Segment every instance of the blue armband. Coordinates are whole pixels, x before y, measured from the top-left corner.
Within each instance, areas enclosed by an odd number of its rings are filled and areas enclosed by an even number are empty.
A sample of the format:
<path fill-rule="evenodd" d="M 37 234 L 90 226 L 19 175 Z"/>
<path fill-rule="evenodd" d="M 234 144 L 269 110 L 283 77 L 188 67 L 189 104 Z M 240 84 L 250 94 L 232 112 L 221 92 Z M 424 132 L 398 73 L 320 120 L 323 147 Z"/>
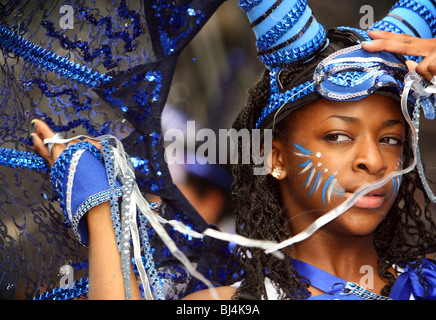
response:
<path fill-rule="evenodd" d="M 99 151 L 95 146 L 88 142 L 79 142 L 66 149 L 55 162 L 51 172 L 51 182 L 58 198 L 65 216 L 66 222 L 72 229 L 76 237 L 80 243 L 86 246 L 88 243 L 88 237 L 86 224 L 83 219 L 85 213 L 94 207 L 106 201 L 110 201 L 114 194 L 117 198 L 122 195 L 120 184 L 116 183 L 116 189 L 112 190 L 109 184 L 103 159 Z"/>

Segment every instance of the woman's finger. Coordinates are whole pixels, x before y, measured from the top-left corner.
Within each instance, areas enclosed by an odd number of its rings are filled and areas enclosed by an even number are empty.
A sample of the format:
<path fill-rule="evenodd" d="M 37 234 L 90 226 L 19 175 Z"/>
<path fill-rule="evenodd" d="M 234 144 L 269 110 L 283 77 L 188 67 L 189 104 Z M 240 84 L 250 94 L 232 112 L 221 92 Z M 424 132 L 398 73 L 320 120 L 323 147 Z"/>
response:
<path fill-rule="evenodd" d="M 58 158 L 65 148 L 64 144 L 54 144 L 50 153 L 47 146 L 43 144 L 45 139 L 50 138 L 54 136 L 54 132 L 41 120 L 36 119 L 31 122 L 35 128 L 35 133 L 32 134 L 34 146 L 37 153 L 47 162 L 50 167 L 53 166 L 54 161 Z"/>
<path fill-rule="evenodd" d="M 410 56 L 421 56 L 426 57 L 431 53 L 436 46 L 436 39 L 423 39 L 404 34 L 399 34 L 382 31 L 368 31 L 368 34 L 373 40 L 369 42 L 362 43 L 362 47 L 369 52 L 385 51 Z"/>
<path fill-rule="evenodd" d="M 420 62 L 416 67 L 416 71 L 426 79 L 426 80 L 431 81 L 432 79 L 436 74 L 436 49 L 433 51 Z"/>
<path fill-rule="evenodd" d="M 407 60 L 405 63 L 409 71 L 409 72 L 415 70 L 418 65 L 418 63 L 412 60 Z"/>
<path fill-rule="evenodd" d="M 54 163 L 53 159 L 50 154 L 47 147 L 44 145 L 43 141 L 38 134 L 34 133 L 32 133 L 32 137 L 33 143 L 35 150 L 43 159 L 49 166 L 50 167 L 52 167 Z"/>
<path fill-rule="evenodd" d="M 50 155 L 48 147 L 44 144 L 44 140 L 48 138 L 52 138 L 55 134 L 43 121 L 35 119 L 36 120 L 31 121 L 35 128 L 35 133 L 32 134 L 33 141 L 36 152 L 52 167 L 54 163 L 61 153 L 68 147 L 77 143 L 82 140 L 75 139 L 69 142 L 67 145 L 58 143 L 53 144 Z M 92 144 L 102 153 L 102 148 L 101 144 L 97 141 L 90 139 L 86 139 L 83 141 L 87 141 Z"/>
<path fill-rule="evenodd" d="M 406 63 L 409 71 L 414 70 L 430 82 L 436 74 L 436 39 L 423 39 L 404 34 L 399 34 L 382 31 L 368 31 L 368 34 L 373 40 L 369 42 L 362 43 L 362 48 L 370 52 L 385 51 L 400 54 L 407 56 L 416 56 L 423 57 L 423 60 L 418 64 L 408 61 Z"/>

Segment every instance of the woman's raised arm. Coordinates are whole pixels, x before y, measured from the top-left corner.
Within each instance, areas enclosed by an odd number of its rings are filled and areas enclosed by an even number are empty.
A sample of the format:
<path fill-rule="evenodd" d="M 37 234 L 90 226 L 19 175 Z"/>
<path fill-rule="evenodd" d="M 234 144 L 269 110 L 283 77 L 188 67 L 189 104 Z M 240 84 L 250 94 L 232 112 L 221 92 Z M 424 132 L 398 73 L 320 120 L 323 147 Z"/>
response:
<path fill-rule="evenodd" d="M 89 287 L 88 298 L 101 300 L 104 299 L 126 299 L 123 276 L 121 266 L 121 257 L 118 251 L 117 246 L 116 238 L 111 217 L 111 211 L 109 202 L 104 202 L 88 210 L 84 217 L 88 231 L 89 261 Z M 44 139 L 53 137 L 54 133 L 50 129 L 43 121 L 33 119 L 32 123 L 35 128 L 35 133 L 32 134 L 34 146 L 37 153 L 52 167 L 57 158 L 59 157 L 66 147 L 78 141 L 73 141 L 67 146 L 60 144 L 54 144 L 50 153 L 46 145 L 44 145 Z M 141 299 L 141 295 L 132 268 L 131 269 L 131 286 L 131 295 L 132 299 Z M 87 140 L 91 143 L 101 150 L 101 146 L 97 141 Z"/>

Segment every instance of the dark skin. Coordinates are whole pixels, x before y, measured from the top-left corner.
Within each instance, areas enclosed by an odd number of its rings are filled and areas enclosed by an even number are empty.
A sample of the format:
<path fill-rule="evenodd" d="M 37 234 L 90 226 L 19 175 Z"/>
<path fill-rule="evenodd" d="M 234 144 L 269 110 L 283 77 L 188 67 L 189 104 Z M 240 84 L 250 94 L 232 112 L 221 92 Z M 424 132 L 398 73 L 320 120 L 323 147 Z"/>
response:
<path fill-rule="evenodd" d="M 419 64 L 413 61 L 406 61 L 409 70 L 415 70 L 427 80 L 429 81 L 436 75 L 436 39 L 423 39 L 404 34 L 399 34 L 382 31 L 369 31 L 368 34 L 373 40 L 368 44 L 362 44 L 362 47 L 369 52 L 386 51 L 411 56 L 420 56 L 424 58 Z"/>
<path fill-rule="evenodd" d="M 306 240 L 293 246 L 293 257 L 312 264 L 345 280 L 358 282 L 362 276 L 359 272 L 361 266 L 368 265 L 377 271 L 377 256 L 372 243 L 372 232 L 381 221 L 392 204 L 393 198 L 387 185 L 382 205 L 378 208 L 354 208 Z M 345 168 L 333 168 L 335 164 L 329 164 L 328 150 L 321 150 L 321 143 L 326 149 L 330 144 L 314 131 L 312 148 L 319 147 L 324 157 L 323 164 L 333 167 L 328 170 L 336 170 L 341 173 L 344 189 L 354 187 L 351 183 L 355 176 L 358 182 L 373 180 L 393 170 L 402 151 L 400 147 L 386 146 L 394 141 L 386 138 L 386 133 L 397 136 L 400 140 L 404 127 L 398 125 L 390 128 L 393 132 L 381 132 L 382 120 L 378 121 L 374 113 L 383 110 L 382 119 L 399 120 L 399 108 L 390 107 L 393 102 L 384 101 L 388 107 L 372 110 L 370 123 L 360 122 L 362 132 L 352 136 L 355 142 L 344 142 L 344 136 L 329 137 L 330 140 L 338 140 L 347 146 L 334 145 L 327 148 L 332 149 L 343 148 L 341 155 L 341 163 Z M 90 210 L 85 217 L 88 226 L 89 238 L 89 277 L 90 285 L 88 297 L 92 299 L 125 299 L 121 269 L 120 256 L 116 247 L 115 237 L 110 216 L 110 206 L 105 203 Z M 294 183 L 292 179 L 298 176 L 293 165 L 291 149 L 280 142 L 274 141 L 272 168 L 282 166 L 282 175 L 278 177 L 281 191 L 291 222 L 291 232 L 297 233 L 329 208 L 321 207 L 317 193 L 313 194 L 310 202 L 304 203 L 298 198 L 291 195 Z M 426 57 L 419 65 L 408 61 L 409 70 L 415 69 L 429 81 L 436 73 L 436 39 L 422 39 L 378 31 L 369 33 L 373 43 L 361 45 L 368 51 L 386 51 Z M 35 149 L 50 166 L 66 147 L 62 145 L 54 145 L 51 155 L 43 143 L 44 139 L 55 135 L 44 122 L 35 119 L 35 132 L 33 136 Z M 347 110 L 343 108 L 336 108 L 334 114 L 338 115 L 340 109 L 343 116 L 364 117 L 366 112 L 349 114 L 349 110 L 358 110 L 362 100 Z M 235 292 L 235 287 L 221 287 L 216 289 L 220 299 L 230 299 Z M 212 299 L 211 291 L 204 290 L 190 295 L 185 299 Z M 374 272 L 374 292 L 379 293 L 385 282 Z M 139 291 L 132 278 L 132 299 L 140 299 Z M 371 151 L 365 160 L 361 151 L 365 144 Z M 344 126 L 340 120 L 336 119 L 334 123 L 327 121 L 332 126 Z M 345 200 L 332 198 L 331 206 Z M 313 288 L 309 289 L 314 295 L 322 293 Z M 304 118 L 304 110 L 310 110 L 310 106 L 306 106 L 300 114 Z M 300 143 L 309 143 L 309 138 L 305 136 L 306 141 L 294 141 Z M 320 118 L 313 129 L 319 129 Z M 293 212 L 306 212 L 297 217 Z M 298 140 L 298 132 L 293 134 Z M 325 110 L 330 109 L 327 102 Z M 314 118 L 312 113 L 306 117 Z M 381 99 L 376 96 L 369 99 Z M 330 116 L 324 113 L 324 118 Z"/>
<path fill-rule="evenodd" d="M 372 232 L 383 219 L 393 202 L 392 189 L 388 190 L 391 186 L 385 186 L 383 205 L 379 208 L 372 209 L 352 208 L 348 212 L 320 230 L 308 239 L 293 246 L 293 258 L 305 261 L 345 280 L 359 283 L 363 275 L 360 271 L 361 266 L 371 266 L 374 271 L 374 285 L 372 291 L 378 294 L 387 281 L 377 274 L 377 261 L 378 257 L 372 241 Z M 302 203 L 298 200 L 307 198 L 307 195 L 294 196 L 294 191 L 302 190 L 301 186 L 302 182 L 293 183 L 294 178 L 299 174 L 292 165 L 292 156 L 289 148 L 279 141 L 275 140 L 273 144 L 273 161 L 271 165 L 271 170 L 277 166 L 283 169 L 282 173 L 279 178 L 282 198 L 286 204 L 288 214 L 291 220 L 291 232 L 295 234 L 301 231 L 321 214 L 326 212 L 319 201 L 315 208 L 307 207 L 312 205 L 315 200 Z M 371 134 L 367 134 L 370 152 L 366 154 L 367 158 L 359 156 L 358 148 L 365 148 L 364 142 L 343 142 L 354 146 L 340 146 L 341 149 L 348 148 L 347 153 L 343 150 L 338 158 L 344 163 L 345 152 L 347 156 L 350 175 L 369 178 L 370 182 L 397 167 L 398 159 L 402 152 L 402 147 L 387 146 L 386 143 L 393 144 L 392 140 L 381 139 L 376 133 L 377 129 Z M 374 52 L 383 50 L 401 54 L 423 56 L 423 61 L 419 64 L 412 61 L 407 61 L 408 70 L 415 70 L 426 79 L 430 81 L 436 73 L 436 39 L 421 39 L 406 35 L 401 35 L 380 31 L 367 33 L 374 40 L 370 43 L 361 45 L 364 49 Z M 386 111 L 392 112 L 385 120 L 389 118 L 397 120 L 401 119 L 402 125 L 396 125 L 391 136 L 400 140 L 404 139 L 404 121 L 397 102 L 395 111 L 393 108 L 396 102 L 384 100 L 387 105 Z M 237 289 L 226 287 L 219 289 L 218 293 L 226 299 L 230 299 Z M 189 298 L 196 299 L 211 299 L 210 292 L 205 291 L 195 293 Z M 299 116 L 308 121 L 314 117 L 315 113 L 302 111 Z M 365 115 L 371 115 L 370 121 L 379 118 L 378 110 L 373 110 Z M 314 129 L 315 137 L 320 124 L 310 127 L 306 122 L 305 131 L 309 128 Z M 323 294 L 317 289 L 310 286 L 309 291 L 314 295 Z M 349 189 L 354 186 L 350 179 L 345 187 Z M 345 137 L 331 137 L 331 138 L 344 141 Z M 354 148 L 354 161 L 350 156 Z M 311 106 L 307 106 L 302 110 L 310 110 Z M 374 94 L 374 99 L 388 99 L 381 97 L 377 98 Z M 374 102 L 372 97 L 366 102 Z M 298 138 L 298 132 L 293 134 Z M 300 123 L 297 119 L 293 123 Z M 292 188 L 293 185 L 300 188 Z M 364 130 L 370 131 L 369 127 Z M 298 211 L 293 210 L 296 206 Z M 379 127 L 384 125 L 379 123 Z"/>

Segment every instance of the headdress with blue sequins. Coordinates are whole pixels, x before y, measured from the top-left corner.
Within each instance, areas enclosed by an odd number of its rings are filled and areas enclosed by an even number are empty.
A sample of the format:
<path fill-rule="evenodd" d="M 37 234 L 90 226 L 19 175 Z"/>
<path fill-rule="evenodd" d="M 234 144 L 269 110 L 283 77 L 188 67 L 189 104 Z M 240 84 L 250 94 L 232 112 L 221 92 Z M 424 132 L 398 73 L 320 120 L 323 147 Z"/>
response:
<path fill-rule="evenodd" d="M 215 284 L 224 285 L 229 281 L 222 260 L 228 246 L 212 237 L 201 237 L 200 232 L 207 230 L 214 234 L 173 184 L 164 160 L 163 145 L 160 129 L 160 115 L 165 103 L 177 59 L 180 53 L 224 0 L 181 0 L 113 1 L 106 3 L 85 0 L 77 1 L 56 1 L 36 0 L 32 1 L 16 0 L 0 5 L 1 90 L 0 95 L 0 165 L 0 299 L 74 299 L 86 297 L 88 288 L 86 251 L 74 237 L 87 240 L 79 220 L 70 219 L 74 232 L 62 227 L 62 212 L 47 178 L 48 167 L 34 152 L 28 126 L 32 118 L 41 118 L 55 131 L 75 135 L 81 133 L 98 138 L 111 133 L 122 141 L 130 159 L 124 159 L 134 171 L 141 192 L 161 196 L 163 206 L 151 206 L 167 221 L 180 221 L 199 237 L 195 238 L 168 225 L 166 229 L 186 257 L 196 263 L 197 271 Z M 363 75 L 368 73 L 366 69 L 347 74 L 340 72 L 343 66 L 335 59 L 328 61 L 319 73 L 330 77 L 318 90 L 308 82 L 282 88 L 277 80 L 286 65 L 309 63 L 313 57 L 329 48 L 332 34 L 325 31 L 313 16 L 305 1 L 269 1 L 253 0 L 239 2 L 250 18 L 257 35 L 260 58 L 271 70 L 272 102 L 259 117 L 258 126 L 262 128 L 280 108 L 277 119 L 289 109 L 313 94 L 334 93 L 340 98 L 350 78 L 355 85 L 360 81 L 357 94 L 368 90 Z M 203 282 L 193 278 L 172 254 L 141 214 L 138 221 L 146 254 L 144 266 L 148 276 L 153 280 L 155 298 L 178 299 L 188 293 L 205 287 Z M 391 15 L 375 27 L 434 35 L 434 7 L 430 1 L 401 1 Z M 396 89 L 397 76 L 392 77 L 391 67 L 401 75 L 400 60 L 393 56 L 388 56 L 377 65 L 386 65 L 381 81 Z M 59 272 L 67 264 L 76 272 L 70 288 L 59 287 Z M 74 167 L 77 173 L 88 170 L 75 157 L 77 149 L 60 158 Z M 95 185 L 98 198 L 89 197 L 92 205 L 111 198 Z M 53 178 L 57 187 L 73 190 L 81 185 L 66 185 L 60 175 Z M 357 41 L 365 39 L 365 32 L 341 28 Z M 73 209 L 80 214 L 85 211 L 71 202 L 64 202 L 68 218 Z M 76 147 L 90 150 L 97 166 L 99 153 L 86 143 Z M 59 26 L 59 10 L 72 21 Z M 109 189 L 119 191 L 109 171 Z M 109 146 L 104 144 L 106 158 L 111 153 Z M 123 176 L 131 182 L 131 175 Z"/>

